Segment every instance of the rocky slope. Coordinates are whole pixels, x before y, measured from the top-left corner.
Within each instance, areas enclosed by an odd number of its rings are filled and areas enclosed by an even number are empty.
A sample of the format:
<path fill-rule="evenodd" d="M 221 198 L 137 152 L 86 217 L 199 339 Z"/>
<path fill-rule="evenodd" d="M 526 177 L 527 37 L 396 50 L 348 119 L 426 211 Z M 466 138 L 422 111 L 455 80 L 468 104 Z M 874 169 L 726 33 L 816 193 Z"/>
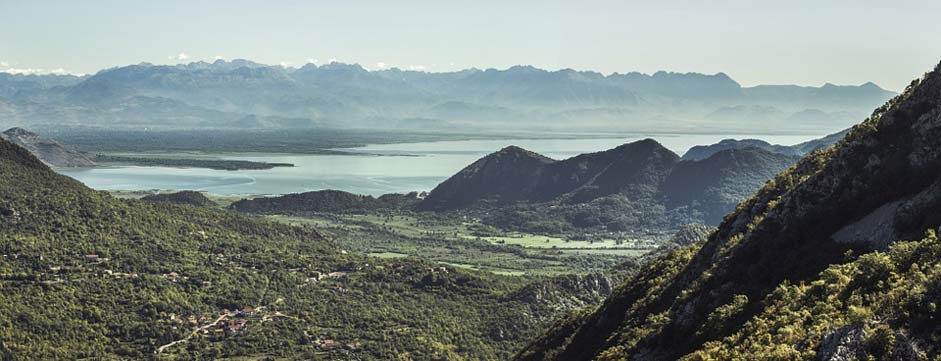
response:
<path fill-rule="evenodd" d="M 917 359 L 938 357 L 941 334 L 937 308 L 941 259 L 937 238 L 931 230 L 941 224 L 941 95 L 941 66 L 913 83 L 903 94 L 876 110 L 870 118 L 853 128 L 835 147 L 817 151 L 776 177 L 724 219 L 718 230 L 703 242 L 676 251 L 652 263 L 618 288 L 602 307 L 592 313 L 576 315 L 560 323 L 517 356 L 520 360 L 655 359 L 750 359 L 761 358 L 784 359 L 832 358 Z M 891 229 L 881 233 L 838 240 L 832 236 L 848 228 L 864 227 L 874 216 Z M 913 240 L 894 245 L 887 253 L 874 253 L 899 240 Z"/>
<path fill-rule="evenodd" d="M 14 127 L 7 130 L 0 134 L 0 138 L 18 145 L 28 150 L 45 163 L 57 167 L 86 167 L 96 165 L 91 157 L 86 154 L 70 148 L 54 140 L 44 138 L 35 133 L 19 128 Z"/>

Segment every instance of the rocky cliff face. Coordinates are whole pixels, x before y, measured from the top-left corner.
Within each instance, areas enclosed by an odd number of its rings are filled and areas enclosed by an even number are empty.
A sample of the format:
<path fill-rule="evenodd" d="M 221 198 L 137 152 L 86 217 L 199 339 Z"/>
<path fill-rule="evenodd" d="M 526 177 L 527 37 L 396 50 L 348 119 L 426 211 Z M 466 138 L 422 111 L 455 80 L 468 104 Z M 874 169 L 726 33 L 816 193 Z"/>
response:
<path fill-rule="evenodd" d="M 559 309 L 572 310 L 598 303 L 610 294 L 614 286 L 612 279 L 608 276 L 599 273 L 584 275 L 565 275 L 552 278 L 544 282 L 535 282 L 514 293 L 509 297 L 533 305 L 544 305 Z"/>

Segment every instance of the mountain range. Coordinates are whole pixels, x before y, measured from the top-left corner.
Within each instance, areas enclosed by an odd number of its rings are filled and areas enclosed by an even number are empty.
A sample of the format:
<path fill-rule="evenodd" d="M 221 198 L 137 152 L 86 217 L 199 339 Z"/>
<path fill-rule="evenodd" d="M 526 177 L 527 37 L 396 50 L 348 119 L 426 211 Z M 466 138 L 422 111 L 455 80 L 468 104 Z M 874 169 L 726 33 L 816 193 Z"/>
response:
<path fill-rule="evenodd" d="M 941 315 L 935 306 L 940 300 L 941 245 L 935 231 L 939 225 L 941 171 L 941 66 L 912 83 L 901 95 L 876 110 L 870 118 L 850 130 L 836 146 L 810 154 L 776 177 L 728 215 L 710 237 L 652 262 L 616 290 L 600 308 L 570 316 L 519 354 L 518 360 L 558 360 L 673 359 L 696 360 L 727 359 L 919 360 L 937 358 L 941 350 Z"/>
<path fill-rule="evenodd" d="M 871 83 L 855 86 L 808 87 L 765 85 L 745 88 L 725 74 L 674 73 L 670 72 L 609 74 L 568 69 L 549 71 L 529 66 L 517 66 L 506 69 L 470 69 L 442 74 L 394 69 L 371 71 L 355 64 L 332 63 L 320 66 L 309 64 L 299 68 L 264 65 L 245 60 L 217 61 L 212 63 L 198 62 L 170 66 L 145 63 L 108 69 L 86 76 L 0 74 L 0 114 L 8 126 L 21 126 L 33 129 L 55 126 L 166 129 L 207 128 L 307 128 L 316 127 L 425 130 L 531 130 L 536 125 L 545 130 L 570 130 L 575 122 L 580 130 L 605 129 L 653 130 L 664 131 L 665 122 L 673 131 L 714 130 L 745 132 L 774 128 L 783 131 L 823 131 L 843 128 L 863 118 L 867 112 L 895 94 Z"/>

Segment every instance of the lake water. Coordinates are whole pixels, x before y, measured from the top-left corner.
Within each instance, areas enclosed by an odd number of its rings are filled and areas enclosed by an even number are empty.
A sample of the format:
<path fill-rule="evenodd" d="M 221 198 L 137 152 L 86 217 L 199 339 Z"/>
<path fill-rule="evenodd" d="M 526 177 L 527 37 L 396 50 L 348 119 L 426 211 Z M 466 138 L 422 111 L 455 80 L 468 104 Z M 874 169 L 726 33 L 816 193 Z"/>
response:
<path fill-rule="evenodd" d="M 245 155 L 209 154 L 216 158 L 286 163 L 292 163 L 296 167 L 281 167 L 265 170 L 249 170 L 229 171 L 194 168 L 146 167 L 132 166 L 60 169 L 59 172 L 74 178 L 95 189 L 104 190 L 198 190 L 220 195 L 273 195 L 327 189 L 335 189 L 361 194 L 379 195 L 387 193 L 431 190 L 439 183 L 479 158 L 509 145 L 516 145 L 555 159 L 563 159 L 582 153 L 601 151 L 648 136 L 618 138 L 568 139 L 471 140 L 397 144 L 380 144 L 345 150 L 365 154 L 359 155 L 255 154 Z M 711 144 L 726 138 L 759 138 L 777 144 L 794 144 L 811 139 L 817 136 L 694 135 L 652 136 L 668 148 L 680 154 L 697 144 Z"/>

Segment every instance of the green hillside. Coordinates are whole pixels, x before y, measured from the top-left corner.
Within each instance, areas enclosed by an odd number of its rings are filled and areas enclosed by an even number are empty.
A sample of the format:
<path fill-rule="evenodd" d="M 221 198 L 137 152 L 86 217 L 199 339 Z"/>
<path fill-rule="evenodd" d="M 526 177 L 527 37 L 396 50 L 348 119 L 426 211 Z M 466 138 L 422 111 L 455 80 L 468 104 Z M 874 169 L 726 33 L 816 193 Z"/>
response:
<path fill-rule="evenodd" d="M 232 212 L 158 202 L 117 199 L 53 172 L 23 149 L 0 140 L 0 304 L 0 354 L 24 359 L 133 358 L 188 359 L 245 356 L 286 356 L 297 359 L 499 359 L 508 357 L 561 312 L 607 294 L 557 286 L 544 303 L 533 303 L 521 295 L 531 280 L 465 271 L 417 259 L 380 260 L 346 253 L 314 230 L 271 223 L 245 217 Z M 569 307 L 557 307 L 568 298 Z"/>
<path fill-rule="evenodd" d="M 941 355 L 941 330 L 937 308 L 941 262 L 938 240 L 933 230 L 941 224 L 941 172 L 941 129 L 938 125 L 941 112 L 941 67 L 914 82 L 902 95 L 875 111 L 869 119 L 854 128 L 834 147 L 816 151 L 776 177 L 726 218 L 710 239 L 676 251 L 648 265 L 634 277 L 623 283 L 599 309 L 574 315 L 556 325 L 517 356 L 521 360 L 553 359 L 558 360 L 685 359 L 698 360 L 750 359 L 935 359 Z"/>

